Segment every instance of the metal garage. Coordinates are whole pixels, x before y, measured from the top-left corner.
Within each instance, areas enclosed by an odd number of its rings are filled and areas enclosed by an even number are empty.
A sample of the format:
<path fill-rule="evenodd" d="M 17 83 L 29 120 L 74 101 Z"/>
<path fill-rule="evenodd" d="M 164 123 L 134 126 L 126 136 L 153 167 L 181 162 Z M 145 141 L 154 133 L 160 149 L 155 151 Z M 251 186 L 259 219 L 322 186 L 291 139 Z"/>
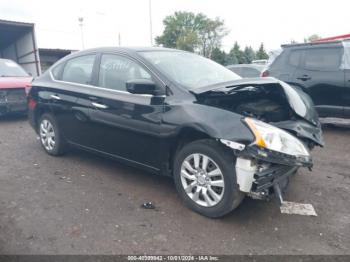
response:
<path fill-rule="evenodd" d="M 10 59 L 15 61 L 23 67 L 26 71 L 34 76 L 37 76 L 41 74 L 40 65 L 38 50 L 35 36 L 34 23 L 28 23 L 18 22 L 12 21 L 0 20 L 0 57 Z"/>

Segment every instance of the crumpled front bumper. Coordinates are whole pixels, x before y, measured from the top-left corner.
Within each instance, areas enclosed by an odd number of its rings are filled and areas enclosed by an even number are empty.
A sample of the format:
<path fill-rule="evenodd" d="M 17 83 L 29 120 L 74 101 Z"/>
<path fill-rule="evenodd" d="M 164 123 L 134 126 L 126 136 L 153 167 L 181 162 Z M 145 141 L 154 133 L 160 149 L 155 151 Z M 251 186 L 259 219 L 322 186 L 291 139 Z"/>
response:
<path fill-rule="evenodd" d="M 288 178 L 296 173 L 299 167 L 300 166 L 295 166 L 276 164 L 263 161 L 255 159 L 244 158 L 238 157 L 236 161 L 236 175 L 237 181 L 240 191 L 241 191 L 256 199 L 263 199 L 268 198 L 273 191 L 272 190 L 276 184 L 283 185 L 288 179 Z"/>
<path fill-rule="evenodd" d="M 282 153 L 270 150 L 265 148 L 261 148 L 255 145 L 250 145 L 252 146 L 247 146 L 245 150 L 239 155 L 243 156 L 253 158 L 270 163 L 279 164 L 281 165 L 292 166 L 304 167 L 311 168 L 313 167 L 313 162 L 311 156 L 295 156 Z"/>
<path fill-rule="evenodd" d="M 257 171 L 254 175 L 254 179 L 255 179 L 252 185 L 251 192 L 250 192 L 253 197 L 254 197 L 254 193 L 263 196 L 268 196 L 270 192 L 270 189 L 272 189 L 276 183 L 279 184 L 283 184 L 288 178 L 296 173 L 298 169 L 298 167 L 283 166 L 277 165 L 269 168 L 265 170 L 258 172 Z"/>
<path fill-rule="evenodd" d="M 235 151 L 235 155 L 237 156 L 236 165 L 236 176 L 240 191 L 247 193 L 250 196 L 257 199 L 266 199 L 273 191 L 275 184 L 282 185 L 287 182 L 289 177 L 295 174 L 300 167 L 306 167 L 311 168 L 313 164 L 311 156 L 293 156 L 273 151 L 253 145 L 250 145 L 241 150 Z"/>
<path fill-rule="evenodd" d="M 3 115 L 11 113 L 20 112 L 26 112 L 27 110 L 27 103 L 25 102 L 12 102 L 8 103 L 0 103 L 0 116 Z"/>
<path fill-rule="evenodd" d="M 27 110 L 27 101 L 24 89 L 15 89 L 13 90 L 0 90 L 0 115 L 3 115 L 14 112 L 26 112 Z"/>

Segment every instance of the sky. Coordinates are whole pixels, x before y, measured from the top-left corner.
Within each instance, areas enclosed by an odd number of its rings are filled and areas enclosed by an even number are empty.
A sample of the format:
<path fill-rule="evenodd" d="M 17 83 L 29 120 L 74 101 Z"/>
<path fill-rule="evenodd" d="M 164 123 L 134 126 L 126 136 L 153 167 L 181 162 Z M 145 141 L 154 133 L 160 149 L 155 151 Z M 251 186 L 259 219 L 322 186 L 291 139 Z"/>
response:
<path fill-rule="evenodd" d="M 342 0 L 240 0 L 151 0 L 152 33 L 153 37 L 160 35 L 164 29 L 162 21 L 167 16 L 172 14 L 176 11 L 190 11 L 196 13 L 201 12 L 211 18 L 218 17 L 224 21 L 229 33 L 223 40 L 222 48 L 227 51 L 231 48 L 236 40 L 242 47 L 251 46 L 256 50 L 262 42 L 268 50 L 274 50 L 279 48 L 281 44 L 288 43 L 293 40 L 300 41 L 314 33 L 324 37 L 346 34 L 350 34 L 349 18 L 350 0 Z M 96 1 L 80 0 L 48 0 L 44 1 L 34 0 L 0 0 L 0 19 L 28 22 L 35 23 L 37 40 L 39 48 L 82 49 L 81 29 L 79 25 L 78 17 L 83 17 L 83 29 L 84 47 L 89 48 L 103 46 L 119 46 L 119 35 L 122 46 L 151 46 L 149 0 L 100 0 Z"/>

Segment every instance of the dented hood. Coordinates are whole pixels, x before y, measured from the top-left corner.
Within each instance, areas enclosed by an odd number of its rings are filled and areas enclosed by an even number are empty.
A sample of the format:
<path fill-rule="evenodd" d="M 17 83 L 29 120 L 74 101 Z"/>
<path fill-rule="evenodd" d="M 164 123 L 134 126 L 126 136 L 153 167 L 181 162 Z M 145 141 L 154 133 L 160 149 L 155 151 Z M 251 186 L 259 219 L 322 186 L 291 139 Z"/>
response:
<path fill-rule="evenodd" d="M 292 110 L 299 116 L 315 126 L 319 125 L 318 115 L 317 114 L 312 101 L 309 96 L 302 91 L 296 88 L 292 87 L 288 84 L 275 78 L 269 77 L 264 78 L 248 78 L 231 81 L 218 84 L 215 85 L 192 89 L 190 91 L 197 95 L 201 96 L 206 94 L 213 93 L 220 93 L 230 95 L 239 89 L 252 87 L 257 88 L 267 86 L 275 86 L 275 88 L 280 88 L 284 93 L 287 99 Z M 255 89 L 251 89 L 253 93 Z"/>

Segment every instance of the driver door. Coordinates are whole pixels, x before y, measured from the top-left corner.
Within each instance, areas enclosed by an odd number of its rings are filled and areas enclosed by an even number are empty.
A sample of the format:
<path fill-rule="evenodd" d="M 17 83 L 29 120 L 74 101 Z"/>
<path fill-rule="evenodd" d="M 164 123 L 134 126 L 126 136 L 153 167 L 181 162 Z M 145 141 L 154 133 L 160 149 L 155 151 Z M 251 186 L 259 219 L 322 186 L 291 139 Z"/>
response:
<path fill-rule="evenodd" d="M 153 170 L 158 170 L 160 167 L 160 134 L 161 116 L 163 112 L 163 97 L 157 97 L 149 95 L 132 94 L 126 91 L 126 82 L 135 79 L 152 79 L 151 73 L 136 61 L 124 55 L 112 54 L 101 54 L 98 71 L 97 87 L 91 90 L 89 98 L 92 106 L 89 113 L 93 132 L 91 141 L 91 146 L 96 150 L 101 151 L 110 155 Z"/>

